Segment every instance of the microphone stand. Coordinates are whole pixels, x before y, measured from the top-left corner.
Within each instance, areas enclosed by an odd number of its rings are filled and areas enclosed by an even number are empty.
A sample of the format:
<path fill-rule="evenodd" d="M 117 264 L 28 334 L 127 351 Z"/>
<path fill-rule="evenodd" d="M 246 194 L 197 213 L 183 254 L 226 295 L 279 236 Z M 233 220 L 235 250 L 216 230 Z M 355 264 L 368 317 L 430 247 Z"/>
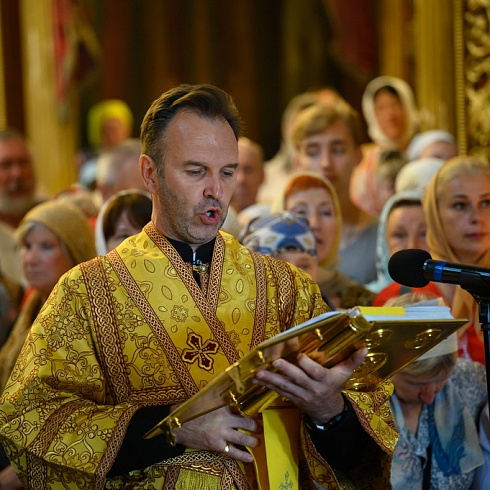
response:
<path fill-rule="evenodd" d="M 478 304 L 479 312 L 479 321 L 483 332 L 486 374 L 487 384 L 487 397 L 490 393 L 490 285 L 486 282 L 484 277 L 476 272 L 462 271 L 460 274 L 460 286 L 465 290 L 471 294 Z"/>
<path fill-rule="evenodd" d="M 487 396 L 490 392 L 490 342 L 489 338 L 490 332 L 490 302 L 489 298 L 481 299 L 481 297 L 479 301 L 476 297 L 479 307 L 479 319 L 483 333 L 484 340 L 485 356 L 485 360 L 487 379 Z"/>
<path fill-rule="evenodd" d="M 487 379 L 487 397 L 490 393 L 490 298 L 486 297 L 485 298 L 473 296 L 478 303 L 479 309 L 479 319 L 483 333 L 485 354 L 486 377 Z M 489 405 L 489 412 L 490 410 L 490 403 Z"/>

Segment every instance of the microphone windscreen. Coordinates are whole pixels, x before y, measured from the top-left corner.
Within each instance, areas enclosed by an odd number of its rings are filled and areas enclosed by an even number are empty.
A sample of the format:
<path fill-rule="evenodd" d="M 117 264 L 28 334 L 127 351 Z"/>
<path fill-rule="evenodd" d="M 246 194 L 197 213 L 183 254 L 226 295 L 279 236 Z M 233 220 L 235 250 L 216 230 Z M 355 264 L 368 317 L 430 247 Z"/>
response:
<path fill-rule="evenodd" d="M 423 271 L 425 262 L 431 259 L 431 255 L 427 251 L 418 249 L 408 249 L 404 250 L 401 250 L 393 254 L 389 261 L 388 270 L 391 277 L 395 282 L 411 287 L 425 287 L 429 282 L 424 276 Z"/>

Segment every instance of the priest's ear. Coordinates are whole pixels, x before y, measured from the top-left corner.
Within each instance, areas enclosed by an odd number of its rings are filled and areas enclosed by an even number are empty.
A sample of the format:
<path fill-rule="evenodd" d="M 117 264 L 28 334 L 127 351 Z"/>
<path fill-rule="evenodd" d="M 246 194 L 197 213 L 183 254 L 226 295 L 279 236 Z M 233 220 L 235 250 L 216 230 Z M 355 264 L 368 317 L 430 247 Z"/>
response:
<path fill-rule="evenodd" d="M 141 176 L 143 180 L 148 191 L 153 194 L 157 193 L 158 187 L 158 176 L 157 167 L 155 163 L 151 157 L 145 154 L 142 154 L 139 159 L 140 171 Z"/>

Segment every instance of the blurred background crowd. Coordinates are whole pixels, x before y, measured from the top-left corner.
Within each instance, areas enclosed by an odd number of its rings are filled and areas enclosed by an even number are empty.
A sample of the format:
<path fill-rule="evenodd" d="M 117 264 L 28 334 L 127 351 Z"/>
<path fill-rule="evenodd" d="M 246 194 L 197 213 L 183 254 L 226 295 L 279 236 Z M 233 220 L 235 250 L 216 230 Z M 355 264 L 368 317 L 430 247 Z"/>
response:
<path fill-rule="evenodd" d="M 234 95 L 247 132 L 239 139 L 239 163 L 236 188 L 223 230 L 258 252 L 282 258 L 305 270 L 319 283 L 324 298 L 333 310 L 363 305 L 381 306 L 409 294 L 450 306 L 453 316 L 469 320 L 443 355 L 450 359 L 428 365 L 405 375 L 422 379 L 430 394 L 407 394 L 407 379 L 396 380 L 394 408 L 405 445 L 426 449 L 431 437 L 418 427 L 431 426 L 423 407 L 432 406 L 438 393 L 452 388 L 443 405 L 452 413 L 461 409 L 460 399 L 472 395 L 473 405 L 463 422 L 474 426 L 474 436 L 460 441 L 466 450 L 480 439 L 484 451 L 486 429 L 478 435 L 480 420 L 486 425 L 485 350 L 476 300 L 457 285 L 429 283 L 425 288 L 410 288 L 392 281 L 387 269 L 389 259 L 396 251 L 412 248 L 427 250 L 434 259 L 490 268 L 490 168 L 486 148 L 474 134 L 488 135 L 484 118 L 478 127 L 461 131 L 458 121 L 457 69 L 451 44 L 443 69 L 435 51 L 448 39 L 460 14 L 457 1 L 428 21 L 435 12 L 415 1 L 335 0 L 283 0 L 218 2 L 194 1 L 84 1 L 55 0 L 27 8 L 23 1 L 1 2 L 3 94 L 0 128 L 0 376 L 2 390 L 33 321 L 58 279 L 75 264 L 109 252 L 151 220 L 151 199 L 139 174 L 139 127 L 147 102 L 177 83 L 214 83 Z M 456 469 L 437 460 L 432 469 L 439 488 L 484 488 L 486 469 L 479 449 L 467 450 L 473 465 Z M 28 33 L 44 36 L 38 45 L 54 47 L 48 60 L 16 62 L 31 48 Z M 427 41 L 435 56 L 427 61 L 416 58 L 425 30 L 440 32 L 439 39 Z M 461 358 L 474 367 L 458 368 Z M 439 71 L 425 79 L 431 67 Z M 447 2 L 432 2 L 443 8 Z"/>

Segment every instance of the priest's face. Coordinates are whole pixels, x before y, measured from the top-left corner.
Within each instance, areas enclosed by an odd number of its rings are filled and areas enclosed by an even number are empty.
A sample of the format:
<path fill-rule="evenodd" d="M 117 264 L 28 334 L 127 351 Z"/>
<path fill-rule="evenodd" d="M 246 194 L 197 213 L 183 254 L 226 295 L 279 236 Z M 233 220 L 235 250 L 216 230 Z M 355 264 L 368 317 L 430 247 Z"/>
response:
<path fill-rule="evenodd" d="M 164 161 L 161 169 L 157 172 L 155 164 L 148 156 L 143 155 L 140 162 L 143 176 L 154 199 L 153 221 L 158 230 L 166 236 L 189 244 L 193 249 L 213 239 L 224 222 L 236 181 L 236 169 L 238 165 L 238 146 L 233 130 L 225 120 L 204 118 L 190 111 L 183 111 L 174 117 L 162 138 Z"/>

